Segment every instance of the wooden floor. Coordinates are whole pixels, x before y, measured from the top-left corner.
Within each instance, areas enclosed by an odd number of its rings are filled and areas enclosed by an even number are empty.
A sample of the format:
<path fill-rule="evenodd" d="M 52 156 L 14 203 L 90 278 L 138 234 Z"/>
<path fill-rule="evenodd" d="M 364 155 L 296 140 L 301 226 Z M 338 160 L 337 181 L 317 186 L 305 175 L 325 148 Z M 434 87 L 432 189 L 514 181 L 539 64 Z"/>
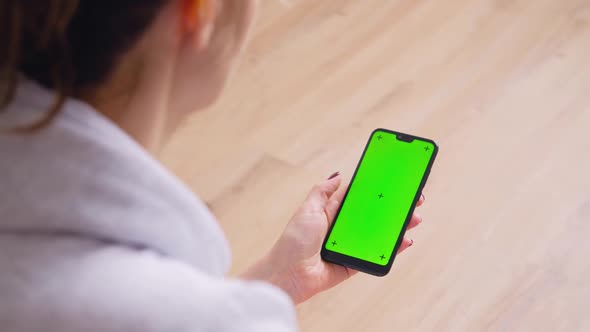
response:
<path fill-rule="evenodd" d="M 260 20 L 244 61 L 222 101 L 213 109 L 196 115 L 179 131 L 164 153 L 163 161 L 209 203 L 228 235 L 234 254 L 233 274 L 237 274 L 269 248 L 309 189 L 316 182 L 339 169 L 349 179 L 371 130 L 379 126 L 435 138 L 441 149 L 425 193 L 424 224 L 411 233 L 416 244 L 398 259 L 391 274 L 384 278 L 360 275 L 298 307 L 302 331 L 590 331 L 590 2 L 586 0 L 453 0 L 441 1 L 409 0 L 297 0 L 287 7 L 277 0 L 262 0 Z"/>

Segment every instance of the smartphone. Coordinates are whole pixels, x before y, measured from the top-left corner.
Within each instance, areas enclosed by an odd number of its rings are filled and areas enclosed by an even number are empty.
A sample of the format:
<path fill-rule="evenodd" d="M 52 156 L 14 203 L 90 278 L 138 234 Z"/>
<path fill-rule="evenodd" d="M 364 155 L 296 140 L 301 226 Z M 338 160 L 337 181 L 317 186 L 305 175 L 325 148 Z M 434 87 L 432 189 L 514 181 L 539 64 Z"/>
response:
<path fill-rule="evenodd" d="M 430 172 L 438 151 L 438 145 L 432 140 L 384 129 L 375 129 L 371 135 L 362 155 L 336 217 L 322 245 L 321 256 L 326 261 L 338 264 L 377 276 L 385 276 L 390 270 L 397 251 L 402 241 L 406 229 Z"/>

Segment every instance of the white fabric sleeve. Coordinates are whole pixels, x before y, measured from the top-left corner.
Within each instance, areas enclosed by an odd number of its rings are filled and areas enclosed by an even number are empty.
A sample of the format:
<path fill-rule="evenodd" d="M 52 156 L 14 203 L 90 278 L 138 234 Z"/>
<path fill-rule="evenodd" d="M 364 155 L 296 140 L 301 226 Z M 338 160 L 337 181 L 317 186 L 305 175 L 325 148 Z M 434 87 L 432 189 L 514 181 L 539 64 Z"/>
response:
<path fill-rule="evenodd" d="M 36 257 L 20 269 L 21 276 L 31 283 L 25 293 L 17 295 L 22 299 L 14 302 L 17 307 L 10 308 L 18 317 L 0 317 L 8 330 L 28 331 L 140 332 L 253 331 L 270 331 L 274 332 L 295 331 L 297 323 L 293 304 L 288 296 L 278 288 L 262 282 L 249 282 L 225 278 L 217 278 L 201 273 L 185 263 L 147 251 L 134 250 L 116 246 L 105 246 L 86 251 L 65 250 L 45 258 Z M 11 290 L 5 289 L 0 292 L 10 296 Z M 31 299 L 23 302 L 22 295 Z M 18 308 L 18 303 L 24 304 L 24 308 Z M 26 308 L 29 312 L 21 312 Z"/>

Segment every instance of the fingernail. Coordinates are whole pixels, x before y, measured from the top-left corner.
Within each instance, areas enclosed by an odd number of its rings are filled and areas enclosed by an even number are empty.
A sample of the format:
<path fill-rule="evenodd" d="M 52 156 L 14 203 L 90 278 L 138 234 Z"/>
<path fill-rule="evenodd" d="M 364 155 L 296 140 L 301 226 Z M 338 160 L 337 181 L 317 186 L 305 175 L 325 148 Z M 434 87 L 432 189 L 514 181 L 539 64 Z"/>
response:
<path fill-rule="evenodd" d="M 424 194 L 421 194 L 422 198 L 422 200 L 426 201 L 425 200 L 425 198 Z"/>
<path fill-rule="evenodd" d="M 411 243 L 408 245 L 411 246 L 414 244 L 414 240 L 412 238 L 411 240 Z"/>
<path fill-rule="evenodd" d="M 327 179 L 330 180 L 338 176 L 339 174 L 340 176 L 340 172 L 336 172 L 331 175 L 329 175 L 331 176 Z"/>

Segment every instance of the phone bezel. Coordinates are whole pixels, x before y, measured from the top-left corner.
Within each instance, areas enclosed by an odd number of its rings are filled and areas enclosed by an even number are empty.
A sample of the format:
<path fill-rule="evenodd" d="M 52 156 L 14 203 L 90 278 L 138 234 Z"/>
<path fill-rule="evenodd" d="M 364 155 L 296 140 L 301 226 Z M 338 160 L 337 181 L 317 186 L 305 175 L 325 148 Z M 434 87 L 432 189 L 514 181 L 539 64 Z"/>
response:
<path fill-rule="evenodd" d="M 335 216 L 334 221 L 330 227 L 323 242 L 321 249 L 321 258 L 328 262 L 337 264 L 370 274 L 377 276 L 384 276 L 388 274 L 391 269 L 399 248 L 404 237 L 405 233 L 423 189 L 426 184 L 439 149 L 438 145 L 433 140 L 417 136 L 382 128 L 377 128 L 371 133 L 351 179 L 350 184 L 346 191 L 345 195 Z M 383 132 L 396 135 L 400 140 L 399 136 L 412 141 L 416 140 L 430 143 L 434 146 L 434 150 L 424 173 L 411 207 L 405 221 L 389 260 L 386 265 L 380 265 L 326 249 L 326 244 L 330 234 L 338 218 L 342 207 L 345 202 L 352 184 L 356 177 L 358 171 L 373 137 L 378 132 Z"/>

